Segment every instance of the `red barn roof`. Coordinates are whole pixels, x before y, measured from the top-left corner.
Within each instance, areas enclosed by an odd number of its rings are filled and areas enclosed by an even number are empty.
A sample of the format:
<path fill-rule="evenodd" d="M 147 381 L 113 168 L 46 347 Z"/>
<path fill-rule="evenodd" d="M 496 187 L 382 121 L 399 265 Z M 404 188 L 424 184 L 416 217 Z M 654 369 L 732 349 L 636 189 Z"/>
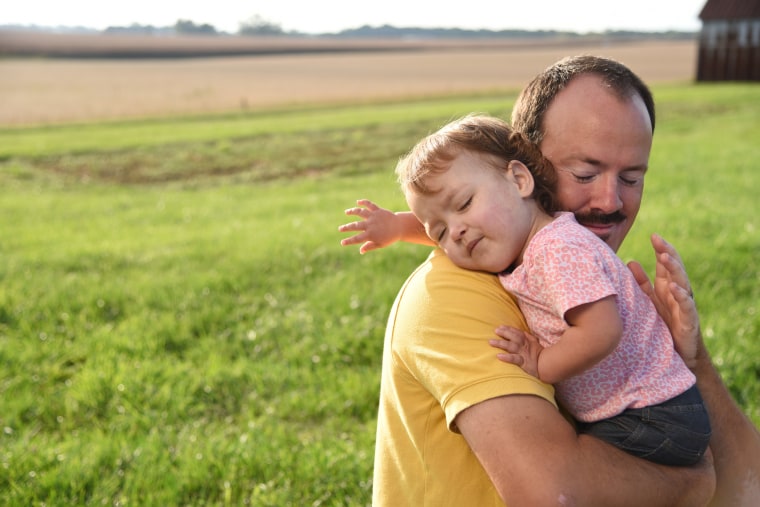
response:
<path fill-rule="evenodd" d="M 699 17 L 702 21 L 725 20 L 730 20 L 756 18 L 760 18 L 760 0 L 708 0 L 699 15 Z"/>

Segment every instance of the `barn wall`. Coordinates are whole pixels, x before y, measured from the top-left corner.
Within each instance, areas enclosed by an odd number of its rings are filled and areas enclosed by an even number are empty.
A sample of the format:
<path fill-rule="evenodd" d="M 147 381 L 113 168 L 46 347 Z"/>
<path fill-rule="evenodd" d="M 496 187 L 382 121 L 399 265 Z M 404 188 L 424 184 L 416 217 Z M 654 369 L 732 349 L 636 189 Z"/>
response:
<path fill-rule="evenodd" d="M 697 81 L 706 81 L 735 80 L 746 81 L 760 81 L 760 19 L 749 19 L 730 21 L 725 20 L 705 21 L 701 30 L 698 62 Z"/>

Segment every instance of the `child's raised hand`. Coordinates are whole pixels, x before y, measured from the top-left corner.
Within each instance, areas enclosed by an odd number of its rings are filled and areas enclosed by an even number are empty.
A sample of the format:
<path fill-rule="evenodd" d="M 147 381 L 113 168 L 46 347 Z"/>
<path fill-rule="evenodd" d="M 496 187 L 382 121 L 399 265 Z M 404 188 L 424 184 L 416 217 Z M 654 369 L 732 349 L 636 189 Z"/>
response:
<path fill-rule="evenodd" d="M 345 210 L 346 215 L 359 217 L 363 219 L 339 226 L 338 231 L 343 232 L 358 232 L 357 234 L 341 240 L 341 245 L 346 246 L 360 244 L 359 253 L 361 254 L 388 246 L 400 240 L 402 236 L 396 213 L 380 207 L 370 200 L 359 199 L 356 207 Z"/>
<path fill-rule="evenodd" d="M 497 354 L 497 358 L 502 361 L 520 366 L 526 372 L 535 377 L 539 378 L 538 367 L 538 358 L 543 348 L 535 337 L 528 333 L 518 329 L 506 326 L 501 326 L 494 331 L 501 339 L 493 339 L 489 340 L 489 344 L 493 347 L 504 351 Z"/>

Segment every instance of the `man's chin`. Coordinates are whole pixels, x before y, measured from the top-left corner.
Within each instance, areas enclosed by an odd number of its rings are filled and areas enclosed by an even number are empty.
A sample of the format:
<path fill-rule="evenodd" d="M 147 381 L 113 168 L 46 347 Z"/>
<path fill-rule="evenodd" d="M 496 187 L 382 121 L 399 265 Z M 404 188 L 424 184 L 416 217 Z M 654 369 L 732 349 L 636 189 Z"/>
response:
<path fill-rule="evenodd" d="M 586 223 L 581 223 L 584 227 L 593 233 L 602 240 L 606 241 L 606 239 L 612 235 L 617 226 L 618 225 L 610 224 Z"/>
<path fill-rule="evenodd" d="M 625 229 L 623 224 L 581 224 L 586 228 L 610 246 L 615 252 L 619 248 L 625 235 L 624 229 Z"/>

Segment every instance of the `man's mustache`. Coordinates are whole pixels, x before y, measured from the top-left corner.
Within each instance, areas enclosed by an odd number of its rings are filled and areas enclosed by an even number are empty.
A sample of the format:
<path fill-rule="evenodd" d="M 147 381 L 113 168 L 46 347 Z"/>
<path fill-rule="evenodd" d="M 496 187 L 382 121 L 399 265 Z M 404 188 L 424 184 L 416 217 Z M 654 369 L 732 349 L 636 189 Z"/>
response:
<path fill-rule="evenodd" d="M 608 214 L 590 212 L 585 214 L 576 214 L 576 219 L 579 223 L 588 225 L 597 224 L 604 225 L 621 223 L 626 219 L 625 215 L 618 211 Z"/>

